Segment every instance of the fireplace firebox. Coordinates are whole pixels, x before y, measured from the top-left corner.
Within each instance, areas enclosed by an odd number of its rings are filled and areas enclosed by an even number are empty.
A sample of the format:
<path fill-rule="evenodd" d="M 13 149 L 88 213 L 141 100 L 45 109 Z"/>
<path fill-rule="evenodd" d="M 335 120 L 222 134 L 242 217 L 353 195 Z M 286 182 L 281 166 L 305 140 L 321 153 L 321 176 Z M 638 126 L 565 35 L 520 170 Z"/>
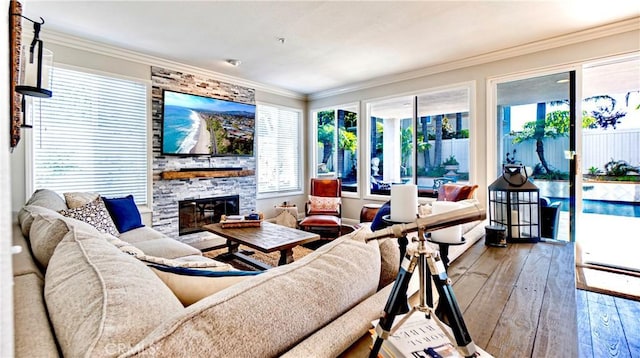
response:
<path fill-rule="evenodd" d="M 232 196 L 225 196 L 197 199 L 192 199 L 179 201 L 179 235 L 185 235 L 203 231 L 202 226 L 219 222 L 222 215 L 239 215 L 239 194 Z"/>

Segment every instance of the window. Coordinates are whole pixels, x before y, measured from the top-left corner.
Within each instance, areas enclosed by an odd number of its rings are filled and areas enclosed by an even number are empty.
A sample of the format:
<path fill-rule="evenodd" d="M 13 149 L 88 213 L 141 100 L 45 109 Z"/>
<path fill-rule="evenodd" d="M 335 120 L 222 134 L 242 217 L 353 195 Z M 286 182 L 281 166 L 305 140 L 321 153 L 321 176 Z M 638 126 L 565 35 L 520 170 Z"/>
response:
<path fill-rule="evenodd" d="M 370 102 L 368 108 L 370 123 L 370 153 L 369 157 L 371 171 L 369 179 L 370 183 L 370 194 L 390 195 L 390 185 L 394 183 L 412 182 L 413 170 L 413 97 L 399 97 L 388 100 Z"/>
<path fill-rule="evenodd" d="M 133 195 L 137 205 L 147 204 L 148 181 L 147 138 L 147 84 L 143 82 L 55 67 L 52 74 L 52 98 L 35 101 L 33 113 L 39 113 L 40 119 L 33 122 L 33 173 L 34 189 L 49 188 L 60 193 L 74 191 L 97 192 L 106 197 Z"/>
<path fill-rule="evenodd" d="M 417 164 L 417 184 L 422 189 L 433 188 L 437 178 L 441 182 L 450 182 L 469 183 L 470 161 L 469 129 L 470 121 L 470 91 L 468 87 L 431 92 L 417 96 L 416 144 Z M 426 194 L 425 190 L 421 191 Z"/>
<path fill-rule="evenodd" d="M 301 167 L 302 147 L 300 138 L 301 130 L 301 111 L 268 105 L 258 104 L 257 109 L 256 134 L 257 146 L 257 178 L 258 194 L 270 194 L 302 191 L 302 174 Z"/>
<path fill-rule="evenodd" d="M 420 196 L 434 196 L 435 183 L 450 182 L 468 182 L 469 178 L 470 153 L 469 138 L 470 110 L 470 88 L 467 86 L 458 88 L 428 92 L 415 96 L 405 96 L 371 102 L 367 104 L 369 120 L 369 165 L 371 171 L 369 177 L 369 194 L 389 195 L 391 183 L 417 183 Z"/>
<path fill-rule="evenodd" d="M 358 154 L 358 104 L 336 107 L 313 112 L 316 126 L 316 141 L 317 145 L 315 177 L 336 177 L 342 179 L 342 192 L 357 192 L 358 184 L 358 166 L 357 162 Z"/>

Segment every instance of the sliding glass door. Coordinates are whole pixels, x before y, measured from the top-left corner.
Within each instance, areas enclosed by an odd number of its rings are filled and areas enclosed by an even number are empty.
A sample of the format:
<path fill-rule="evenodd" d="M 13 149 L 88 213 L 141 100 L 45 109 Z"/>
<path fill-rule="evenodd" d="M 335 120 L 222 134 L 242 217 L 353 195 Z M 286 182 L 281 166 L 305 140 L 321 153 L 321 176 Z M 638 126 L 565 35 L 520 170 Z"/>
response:
<path fill-rule="evenodd" d="M 542 238 L 568 241 L 573 239 L 575 228 L 572 220 L 575 216 L 575 139 L 571 130 L 575 122 L 574 93 L 572 84 L 575 80 L 575 72 L 562 72 L 497 83 L 497 102 L 496 115 L 497 141 L 496 176 L 500 176 L 504 164 L 521 164 L 530 180 L 540 189 L 540 196 L 546 199 L 541 205 L 541 234 Z"/>
<path fill-rule="evenodd" d="M 636 55 L 632 57 L 618 58 L 585 65 L 583 71 L 583 84 L 582 107 L 584 116 L 590 119 L 591 126 L 583 131 L 582 140 L 582 174 L 584 178 L 582 187 L 584 223 L 578 240 L 581 244 L 584 264 L 597 266 L 602 269 L 640 272 L 640 261 L 637 257 L 637 253 L 640 249 L 640 242 L 637 238 L 640 231 L 640 56 Z"/>

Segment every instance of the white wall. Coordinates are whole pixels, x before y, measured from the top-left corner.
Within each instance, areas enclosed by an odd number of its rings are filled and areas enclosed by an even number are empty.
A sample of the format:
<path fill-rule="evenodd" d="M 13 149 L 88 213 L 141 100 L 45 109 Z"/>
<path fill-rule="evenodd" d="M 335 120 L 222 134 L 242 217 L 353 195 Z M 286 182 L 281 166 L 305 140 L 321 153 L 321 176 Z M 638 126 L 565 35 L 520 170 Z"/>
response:
<path fill-rule="evenodd" d="M 419 77 L 371 87 L 338 95 L 312 99 L 308 104 L 302 99 L 256 89 L 256 101 L 304 109 L 305 122 L 303 148 L 307 150 L 312 140 L 308 112 L 308 108 L 324 108 L 339 104 L 356 102 L 420 91 L 465 82 L 475 81 L 475 96 L 471 99 L 475 107 L 471 125 L 472 136 L 470 140 L 472 153 L 470 160 L 473 173 L 470 181 L 477 183 L 482 188 L 486 188 L 487 184 L 493 180 L 493 173 L 487 174 L 486 158 L 496 155 L 487 150 L 488 122 L 486 118 L 487 108 L 486 82 L 488 78 L 563 65 L 567 65 L 640 50 L 640 30 L 635 30 L 611 35 L 506 59 L 450 70 L 441 71 L 425 69 L 424 73 L 433 73 Z M 95 53 L 80 49 L 80 46 L 67 46 L 49 42 L 49 46 L 54 52 L 54 60 L 58 62 L 146 79 L 150 76 L 149 64 L 121 57 Z M 23 204 L 26 198 L 24 168 L 24 139 L 11 157 L 12 209 L 15 213 Z M 345 198 L 343 207 L 345 218 L 357 219 L 363 203 L 373 201 L 362 197 L 364 184 L 361 183 L 359 198 Z M 268 218 L 275 212 L 272 206 L 286 200 L 302 206 L 305 199 L 303 195 L 258 200 L 258 210 L 264 211 Z M 309 165 L 304 165 L 304 190 L 308 192 Z M 486 190 L 480 189 L 478 193 L 479 199 L 485 202 Z M 364 151 L 360 150 L 360 163 L 366 163 Z M 365 117 L 365 109 L 363 105 L 360 112 Z"/>
<path fill-rule="evenodd" d="M 493 172 L 487 173 L 487 158 L 492 158 L 496 156 L 493 148 L 487 148 L 487 138 L 489 134 L 489 124 L 496 121 L 487 118 L 487 92 L 486 87 L 487 79 L 500 76 L 565 65 L 569 65 L 610 56 L 640 51 L 640 30 L 635 30 L 602 37 L 581 42 L 482 64 L 430 74 L 421 77 L 368 88 L 347 93 L 309 100 L 309 108 L 324 108 L 344 103 L 362 101 L 361 112 L 362 119 L 366 116 L 364 101 L 409 93 L 414 93 L 433 88 L 471 81 L 476 81 L 475 98 L 471 99 L 476 109 L 472 112 L 470 147 L 471 151 L 470 162 L 472 172 L 470 182 L 478 184 L 480 189 L 476 192 L 479 200 L 484 203 L 486 199 L 486 188 L 495 178 Z M 360 198 L 343 198 L 344 217 L 358 219 L 362 204 L 372 201 L 363 197 L 364 183 L 360 183 Z M 366 163 L 364 151 L 361 151 L 360 163 Z M 359 131 L 364 134 L 364 126 Z M 366 133 L 360 137 L 366 137 Z"/>
<path fill-rule="evenodd" d="M 55 63 L 73 66 L 150 81 L 151 77 L 151 64 L 138 62 L 137 58 L 127 53 L 123 53 L 120 57 L 116 57 L 81 49 L 74 44 L 66 45 L 50 41 L 45 43 L 47 48 L 53 50 Z M 31 193 L 26 192 L 26 186 L 25 165 L 27 165 L 25 157 L 25 141 L 24 137 L 11 155 L 11 177 L 12 181 L 11 206 L 14 217 Z M 306 113 L 306 104 L 304 100 L 271 93 L 257 88 L 255 94 L 256 102 L 270 103 L 299 109 Z M 297 195 L 261 200 L 257 200 L 257 210 L 264 211 L 269 217 L 269 213 L 275 213 L 274 205 L 286 200 L 303 206 L 305 195 Z M 305 123 L 303 130 L 306 141 L 307 132 Z M 174 68 L 173 69 L 189 72 L 190 69 Z M 149 151 L 149 161 L 153 157 Z"/>

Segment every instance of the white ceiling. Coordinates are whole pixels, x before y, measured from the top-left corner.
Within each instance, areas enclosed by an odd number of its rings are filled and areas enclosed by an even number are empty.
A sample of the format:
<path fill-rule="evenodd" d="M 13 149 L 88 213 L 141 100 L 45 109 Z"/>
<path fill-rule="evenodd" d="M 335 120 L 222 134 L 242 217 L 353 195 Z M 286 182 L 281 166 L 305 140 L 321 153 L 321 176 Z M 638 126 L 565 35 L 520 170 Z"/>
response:
<path fill-rule="evenodd" d="M 481 1 L 293 1 L 115 1 L 23 0 L 23 15 L 35 19 L 44 17 L 43 34 L 49 31 L 72 35 L 231 76 L 303 94 L 312 94 L 341 88 L 375 78 L 394 75 L 555 37 L 634 17 L 640 16 L 640 2 L 631 0 Z M 227 64 L 225 59 L 238 59 L 243 62 L 237 68 Z"/>

